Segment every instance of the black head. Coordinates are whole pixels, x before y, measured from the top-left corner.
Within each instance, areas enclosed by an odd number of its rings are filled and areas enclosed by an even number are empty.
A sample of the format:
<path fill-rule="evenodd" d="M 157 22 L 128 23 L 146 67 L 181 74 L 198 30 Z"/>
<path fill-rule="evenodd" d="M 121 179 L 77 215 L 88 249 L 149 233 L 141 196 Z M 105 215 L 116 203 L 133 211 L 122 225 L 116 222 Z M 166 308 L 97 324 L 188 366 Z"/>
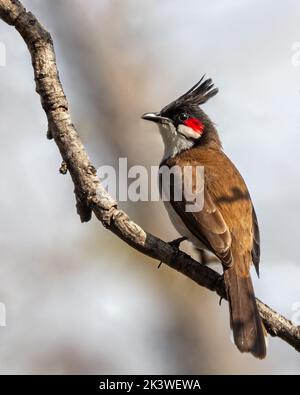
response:
<path fill-rule="evenodd" d="M 203 75 L 199 82 L 198 82 L 189 90 L 184 94 L 177 99 L 172 102 L 162 109 L 162 112 L 167 112 L 172 109 L 186 106 L 191 107 L 197 107 L 207 102 L 210 98 L 214 96 L 218 93 L 218 89 L 214 87 L 211 79 L 204 80 L 205 75 Z"/>
<path fill-rule="evenodd" d="M 165 144 L 173 144 L 181 146 L 175 150 L 175 154 L 185 149 L 191 148 L 194 144 L 204 144 L 212 138 L 216 140 L 217 135 L 213 125 L 208 116 L 198 107 L 206 102 L 212 97 L 216 95 L 218 91 L 214 86 L 211 79 L 204 80 L 204 75 L 200 81 L 196 84 L 187 92 L 166 106 L 158 113 L 147 113 L 142 116 L 143 119 L 150 120 L 159 124 L 160 128 Z M 164 135 L 169 132 L 169 136 Z"/>

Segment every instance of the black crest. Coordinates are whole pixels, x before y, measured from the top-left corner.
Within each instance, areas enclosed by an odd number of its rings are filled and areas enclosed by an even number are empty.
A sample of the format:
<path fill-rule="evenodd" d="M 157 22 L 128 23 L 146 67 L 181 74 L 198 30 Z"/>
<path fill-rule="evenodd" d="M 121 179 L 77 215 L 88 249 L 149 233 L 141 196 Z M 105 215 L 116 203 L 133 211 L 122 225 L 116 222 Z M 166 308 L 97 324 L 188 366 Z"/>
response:
<path fill-rule="evenodd" d="M 176 107 L 180 107 L 184 105 L 197 106 L 203 104 L 218 93 L 218 89 L 213 87 L 214 85 L 211 79 L 204 80 L 205 76 L 204 74 L 199 82 L 198 82 L 189 90 L 184 94 L 174 101 L 169 104 L 162 109 L 161 113 L 165 113 L 170 109 Z"/>

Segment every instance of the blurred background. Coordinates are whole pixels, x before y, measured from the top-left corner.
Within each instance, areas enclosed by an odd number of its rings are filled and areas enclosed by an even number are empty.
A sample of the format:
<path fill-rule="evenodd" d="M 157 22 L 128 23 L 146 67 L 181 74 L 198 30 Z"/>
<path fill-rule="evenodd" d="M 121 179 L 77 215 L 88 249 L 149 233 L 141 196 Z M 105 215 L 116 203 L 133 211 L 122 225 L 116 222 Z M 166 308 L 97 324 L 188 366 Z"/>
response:
<path fill-rule="evenodd" d="M 250 0 L 233 1 L 181 0 L 24 0 L 24 5 L 33 12 L 51 33 L 54 40 L 61 80 L 70 103 L 73 119 L 95 166 L 117 165 L 119 157 L 128 157 L 128 165 L 157 165 L 162 157 L 163 145 L 155 126 L 140 119 L 141 113 L 157 110 L 191 87 L 205 72 L 221 91 L 203 108 L 217 125 L 225 151 L 237 165 L 249 186 L 260 222 L 262 241 L 261 280 L 255 280 L 256 296 L 292 320 L 300 301 L 299 283 L 300 275 L 299 227 L 300 171 L 300 67 L 293 57 L 300 38 L 300 3 L 296 0 L 282 2 Z M 0 40 L 6 47 L 6 66 L 0 66 L 0 101 L 1 133 L 0 156 L 0 302 L 6 305 L 6 327 L 0 327 L 0 373 L 207 374 L 295 374 L 300 372 L 300 354 L 281 340 L 270 338 L 268 357 L 263 362 L 239 353 L 230 340 L 227 302 L 219 306 L 217 296 L 163 265 L 158 271 L 157 262 L 135 251 L 104 229 L 95 219 L 83 225 L 76 214 L 73 188 L 69 175 L 59 175 L 61 159 L 54 143 L 46 140 L 47 122 L 35 89 L 29 53 L 22 39 L 14 29 L 0 21 Z M 120 205 L 144 229 L 168 241 L 177 236 L 160 202 L 127 202 Z M 187 243 L 183 248 L 192 253 Z"/>

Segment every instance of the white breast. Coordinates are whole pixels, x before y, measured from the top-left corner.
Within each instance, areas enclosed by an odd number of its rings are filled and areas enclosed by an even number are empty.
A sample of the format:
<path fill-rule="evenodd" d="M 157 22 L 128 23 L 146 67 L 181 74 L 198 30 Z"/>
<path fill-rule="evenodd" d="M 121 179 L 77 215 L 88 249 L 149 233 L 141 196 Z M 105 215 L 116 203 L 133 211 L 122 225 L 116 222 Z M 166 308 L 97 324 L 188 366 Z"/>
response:
<path fill-rule="evenodd" d="M 187 139 L 181 134 L 177 132 L 173 124 L 160 124 L 159 128 L 164 144 L 165 150 L 163 160 L 175 156 L 184 150 L 191 148 L 193 145 L 193 141 Z"/>
<path fill-rule="evenodd" d="M 193 142 L 185 138 L 182 134 L 177 132 L 173 124 L 163 124 L 159 125 L 160 132 L 164 142 L 165 150 L 163 160 L 175 156 L 182 151 L 190 148 L 193 146 Z M 185 237 L 194 244 L 196 248 L 204 249 L 205 248 L 201 242 L 190 232 L 174 209 L 169 201 L 164 201 L 164 203 L 170 219 L 173 225 L 180 235 Z"/>

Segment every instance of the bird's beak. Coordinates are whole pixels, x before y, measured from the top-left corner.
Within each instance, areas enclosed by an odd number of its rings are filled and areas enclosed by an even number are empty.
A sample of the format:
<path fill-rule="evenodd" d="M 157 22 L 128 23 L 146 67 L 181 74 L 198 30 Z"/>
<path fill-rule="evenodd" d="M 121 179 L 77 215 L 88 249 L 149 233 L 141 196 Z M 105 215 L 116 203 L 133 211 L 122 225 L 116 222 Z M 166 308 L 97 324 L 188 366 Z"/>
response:
<path fill-rule="evenodd" d="M 161 124 L 165 123 L 169 123 L 170 121 L 170 119 L 165 117 L 163 117 L 158 113 L 144 113 L 141 118 L 145 120 L 148 120 L 157 123 L 161 123 Z"/>

